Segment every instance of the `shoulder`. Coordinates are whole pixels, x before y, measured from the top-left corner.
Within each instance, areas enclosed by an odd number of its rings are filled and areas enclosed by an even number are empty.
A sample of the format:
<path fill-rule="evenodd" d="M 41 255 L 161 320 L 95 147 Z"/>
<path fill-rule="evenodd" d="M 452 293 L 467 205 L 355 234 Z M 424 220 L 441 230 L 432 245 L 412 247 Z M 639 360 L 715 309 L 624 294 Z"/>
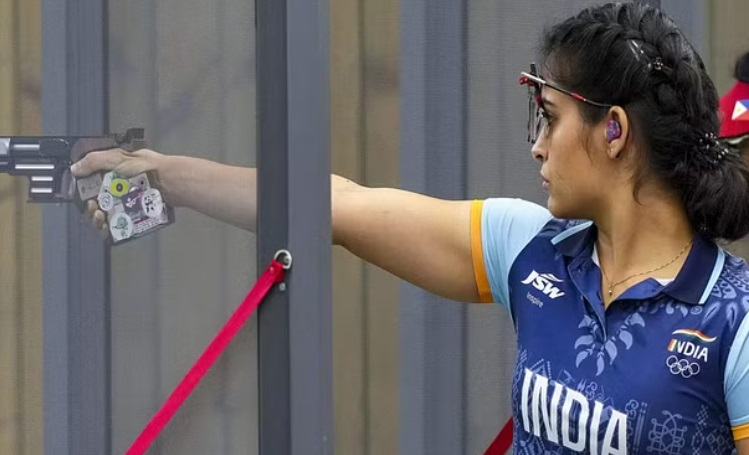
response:
<path fill-rule="evenodd" d="M 749 264 L 743 259 L 728 252 L 723 250 L 725 256 L 724 267 L 721 273 L 721 279 L 729 279 L 732 281 L 741 282 L 747 284 L 747 289 L 749 289 Z"/>
<path fill-rule="evenodd" d="M 742 310 L 742 312 L 749 312 L 749 266 L 744 259 L 735 256 L 727 252 L 723 251 L 725 257 L 723 267 L 720 271 L 717 279 L 705 304 L 738 304 L 737 310 Z"/>
<path fill-rule="evenodd" d="M 533 237 L 553 238 L 562 233 L 574 234 L 591 226 L 592 222 L 585 220 L 556 219 L 546 207 L 524 199 L 508 198 L 490 198 L 475 201 L 473 209 L 476 216 L 480 213 L 485 227 L 491 228 L 500 225 L 517 229 L 522 229 L 529 233 L 528 227 L 532 226 L 536 229 L 530 230 Z"/>
<path fill-rule="evenodd" d="M 704 322 L 708 324 L 716 324 L 720 326 L 724 341 L 733 342 L 742 325 L 749 316 L 749 265 L 742 259 L 724 251 L 725 259 L 717 280 L 711 290 L 709 296 L 702 307 Z"/>

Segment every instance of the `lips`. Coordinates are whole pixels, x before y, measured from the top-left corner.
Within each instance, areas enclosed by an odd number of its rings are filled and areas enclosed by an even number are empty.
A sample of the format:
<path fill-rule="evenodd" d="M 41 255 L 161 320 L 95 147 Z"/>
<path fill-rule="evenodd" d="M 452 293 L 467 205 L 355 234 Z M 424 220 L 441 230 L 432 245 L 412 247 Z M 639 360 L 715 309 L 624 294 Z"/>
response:
<path fill-rule="evenodd" d="M 548 179 L 544 177 L 545 176 L 541 173 L 542 182 L 542 186 L 544 189 L 548 188 L 549 184 L 549 180 Z"/>

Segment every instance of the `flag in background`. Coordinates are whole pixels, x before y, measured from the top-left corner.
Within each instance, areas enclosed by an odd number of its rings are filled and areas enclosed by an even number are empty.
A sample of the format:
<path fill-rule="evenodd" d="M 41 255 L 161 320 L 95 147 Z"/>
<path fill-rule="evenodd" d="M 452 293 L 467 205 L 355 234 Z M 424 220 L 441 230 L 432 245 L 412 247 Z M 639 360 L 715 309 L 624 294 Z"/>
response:
<path fill-rule="evenodd" d="M 731 119 L 734 121 L 749 121 L 749 99 L 744 100 L 738 100 L 735 104 L 734 110 Z"/>

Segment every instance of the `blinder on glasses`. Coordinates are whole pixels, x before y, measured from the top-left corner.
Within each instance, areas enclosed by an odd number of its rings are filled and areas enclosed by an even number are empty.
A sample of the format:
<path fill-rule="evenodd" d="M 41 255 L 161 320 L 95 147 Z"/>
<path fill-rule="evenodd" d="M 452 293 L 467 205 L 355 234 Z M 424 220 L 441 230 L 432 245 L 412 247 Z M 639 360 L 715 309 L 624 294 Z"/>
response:
<path fill-rule="evenodd" d="M 548 115 L 544 109 L 542 97 L 542 88 L 545 86 L 564 94 L 584 103 L 603 108 L 609 108 L 613 106 L 612 104 L 602 103 L 590 100 L 580 94 L 562 88 L 552 84 L 539 76 L 535 64 L 531 63 L 530 68 L 530 72 L 522 72 L 519 81 L 521 85 L 527 86 L 529 99 L 528 140 L 531 143 L 535 143 L 542 133 L 547 131 L 548 121 Z"/>

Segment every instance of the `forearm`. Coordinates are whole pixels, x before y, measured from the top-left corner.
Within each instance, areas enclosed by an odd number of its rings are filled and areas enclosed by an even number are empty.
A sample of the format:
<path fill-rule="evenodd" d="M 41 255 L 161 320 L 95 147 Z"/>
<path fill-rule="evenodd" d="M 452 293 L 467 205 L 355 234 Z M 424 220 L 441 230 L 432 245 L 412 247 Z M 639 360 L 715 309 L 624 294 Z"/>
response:
<path fill-rule="evenodd" d="M 257 207 L 256 169 L 252 168 L 231 166 L 198 158 L 161 155 L 156 166 L 160 184 L 168 202 L 177 207 L 187 207 L 221 221 L 226 222 L 247 230 L 255 231 Z M 345 192 L 362 188 L 352 181 L 332 174 L 331 181 L 332 205 L 335 211 L 336 202 L 340 202 Z M 336 230 L 333 225 L 334 235 Z"/>
<path fill-rule="evenodd" d="M 178 207 L 182 206 L 190 208 L 211 217 L 254 232 L 256 224 L 257 201 L 256 170 L 252 168 L 231 166 L 197 158 L 181 156 L 163 156 L 157 167 L 158 178 L 166 199 L 171 204 Z"/>

